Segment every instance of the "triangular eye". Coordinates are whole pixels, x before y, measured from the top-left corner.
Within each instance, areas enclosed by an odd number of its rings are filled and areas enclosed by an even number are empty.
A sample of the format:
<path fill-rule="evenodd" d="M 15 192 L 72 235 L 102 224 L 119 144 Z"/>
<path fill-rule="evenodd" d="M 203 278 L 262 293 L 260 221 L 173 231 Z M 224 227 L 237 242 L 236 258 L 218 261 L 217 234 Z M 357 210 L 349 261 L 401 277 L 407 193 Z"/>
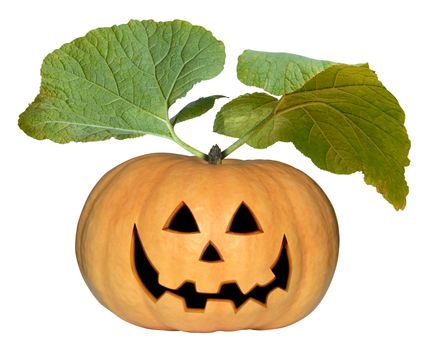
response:
<path fill-rule="evenodd" d="M 238 233 L 242 234 L 257 233 L 263 232 L 257 220 L 249 208 L 242 202 L 232 219 L 228 232 L 231 233 Z"/>
<path fill-rule="evenodd" d="M 174 232 L 185 233 L 198 233 L 199 229 L 193 215 L 191 211 L 183 201 L 175 210 L 175 211 L 169 219 L 167 223 L 163 229 Z"/>

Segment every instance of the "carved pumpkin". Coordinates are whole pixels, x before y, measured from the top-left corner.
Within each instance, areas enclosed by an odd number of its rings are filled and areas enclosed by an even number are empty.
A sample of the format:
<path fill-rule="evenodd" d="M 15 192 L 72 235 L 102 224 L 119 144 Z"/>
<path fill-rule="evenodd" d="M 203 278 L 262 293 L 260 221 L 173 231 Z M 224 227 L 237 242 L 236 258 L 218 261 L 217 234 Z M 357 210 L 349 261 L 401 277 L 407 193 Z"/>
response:
<path fill-rule="evenodd" d="M 130 160 L 109 171 L 94 188 L 83 209 L 77 231 L 76 250 L 78 262 L 85 281 L 98 300 L 106 307 L 125 320 L 143 327 L 172 330 L 201 331 L 278 328 L 296 322 L 311 312 L 318 304 L 328 288 L 336 266 L 339 240 L 336 218 L 330 202 L 317 184 L 301 171 L 282 163 L 264 160 L 244 161 L 227 159 L 220 165 L 210 165 L 199 158 L 168 154 L 150 154 Z"/>

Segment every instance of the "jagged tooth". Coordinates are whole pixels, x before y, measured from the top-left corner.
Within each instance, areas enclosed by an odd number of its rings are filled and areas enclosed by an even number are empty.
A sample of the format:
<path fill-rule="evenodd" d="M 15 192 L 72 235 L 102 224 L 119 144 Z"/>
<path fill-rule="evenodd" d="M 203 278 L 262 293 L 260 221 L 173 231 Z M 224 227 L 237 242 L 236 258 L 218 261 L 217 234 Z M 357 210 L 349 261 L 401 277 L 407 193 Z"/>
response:
<path fill-rule="evenodd" d="M 249 294 L 249 298 L 250 297 L 256 300 L 265 306 L 269 292 L 275 288 L 270 285 L 268 285 L 263 287 L 258 286 L 252 290 Z"/>
<path fill-rule="evenodd" d="M 234 303 L 236 308 L 238 308 L 244 303 L 245 303 L 248 298 L 247 296 L 242 293 L 237 283 L 232 282 L 234 283 L 227 283 L 223 285 L 222 286 L 220 290 L 219 294 L 222 298 L 230 300 Z"/>
<path fill-rule="evenodd" d="M 201 293 L 212 293 L 210 294 L 218 293 L 219 289 L 221 288 L 222 284 L 220 280 L 216 278 L 212 278 L 212 274 L 208 276 L 204 276 L 196 281 L 196 290 Z"/>
<path fill-rule="evenodd" d="M 268 269 L 259 275 L 255 276 L 251 276 L 251 278 L 240 280 L 239 279 L 238 284 L 243 294 L 247 294 L 257 286 L 263 286 L 268 284 L 272 282 L 275 278 L 275 276 L 273 272 L 269 269 Z"/>
<path fill-rule="evenodd" d="M 185 301 L 186 307 L 190 309 L 203 309 L 206 307 L 207 297 L 200 293 L 197 293 L 194 282 L 185 282 L 175 293 L 183 297 Z"/>
<path fill-rule="evenodd" d="M 185 279 L 180 275 L 182 274 L 171 273 L 167 273 L 163 272 L 165 273 L 159 273 L 158 280 L 159 284 L 169 289 L 175 290 L 179 288 L 185 283 Z"/>
<path fill-rule="evenodd" d="M 227 294 L 231 295 L 232 294 L 237 295 L 241 295 L 243 294 L 240 289 L 237 283 L 233 282 L 229 282 L 231 283 L 226 283 L 222 285 L 219 291 L 219 294 Z"/>
<path fill-rule="evenodd" d="M 207 299 L 205 298 L 200 298 L 195 300 L 191 300 L 187 298 L 185 301 L 186 307 L 189 309 L 205 309 L 207 303 Z"/>
<path fill-rule="evenodd" d="M 238 309 L 250 298 L 246 297 L 245 298 L 241 300 L 236 302 L 234 300 L 234 302 L 236 309 Z"/>

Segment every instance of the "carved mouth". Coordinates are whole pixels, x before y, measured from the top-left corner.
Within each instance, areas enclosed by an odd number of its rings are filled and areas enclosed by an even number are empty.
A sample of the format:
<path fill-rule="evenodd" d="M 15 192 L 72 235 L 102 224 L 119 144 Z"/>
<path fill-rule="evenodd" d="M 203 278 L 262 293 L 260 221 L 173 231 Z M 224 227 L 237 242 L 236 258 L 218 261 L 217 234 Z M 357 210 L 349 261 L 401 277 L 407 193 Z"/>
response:
<path fill-rule="evenodd" d="M 265 306 L 269 293 L 277 288 L 287 289 L 289 274 L 289 262 L 287 248 L 287 241 L 284 236 L 278 259 L 271 269 L 275 276 L 273 280 L 264 285 L 257 285 L 246 294 L 243 294 L 236 282 L 230 282 L 222 284 L 218 293 L 205 293 L 197 292 L 195 286 L 195 282 L 184 282 L 178 289 L 172 289 L 161 285 L 158 281 L 158 273 L 149 260 L 141 243 L 136 225 L 134 225 L 133 231 L 134 263 L 137 274 L 144 287 L 151 293 L 153 297 L 157 300 L 167 291 L 184 298 L 187 309 L 200 310 L 204 310 L 208 299 L 225 300 L 232 301 L 237 311 L 247 300 L 251 298 L 256 300 Z"/>

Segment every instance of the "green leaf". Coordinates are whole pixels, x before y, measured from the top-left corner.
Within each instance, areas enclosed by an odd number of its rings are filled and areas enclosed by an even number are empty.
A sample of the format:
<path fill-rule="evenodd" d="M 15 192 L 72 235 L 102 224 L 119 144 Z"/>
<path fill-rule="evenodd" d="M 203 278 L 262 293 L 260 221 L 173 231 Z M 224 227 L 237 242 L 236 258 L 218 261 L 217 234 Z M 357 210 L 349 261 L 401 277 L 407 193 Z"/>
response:
<path fill-rule="evenodd" d="M 173 117 L 170 121 L 173 126 L 178 123 L 192 119 L 198 117 L 202 115 L 208 111 L 214 106 L 216 99 L 223 98 L 227 96 L 217 95 L 211 95 L 213 96 L 204 97 L 192 102 L 188 104 L 177 114 Z"/>
<path fill-rule="evenodd" d="M 363 171 L 366 183 L 373 185 L 397 209 L 404 209 L 408 188 L 404 174 L 404 167 L 409 165 L 408 152 L 411 145 L 404 125 L 404 113 L 395 97 L 382 85 L 375 73 L 365 65 L 357 66 L 340 64 L 331 66 L 311 79 L 300 89 L 290 94 L 285 95 L 276 103 L 272 96 L 257 94 L 242 96 L 224 106 L 215 121 L 215 131 L 234 137 L 242 137 L 247 131 L 243 122 L 248 119 L 248 126 L 257 125 L 246 142 L 253 147 L 265 148 L 278 141 L 293 142 L 296 147 L 320 168 L 337 174 L 348 174 L 357 171 Z"/>
<path fill-rule="evenodd" d="M 265 118 L 271 114 L 275 108 L 278 102 L 278 100 L 274 97 L 264 93 L 254 93 L 240 96 L 224 105 L 218 113 L 214 123 L 214 131 L 227 136 L 236 137 L 241 137 L 249 130 L 253 128 Z M 246 142 L 257 148 L 261 148 L 257 142 L 252 143 L 251 139 Z"/>
<path fill-rule="evenodd" d="M 150 134 L 174 138 L 168 115 L 168 109 L 178 98 L 183 97 L 197 82 L 215 77 L 223 68 L 225 57 L 224 46 L 222 42 L 216 40 L 209 31 L 184 21 L 161 22 L 132 20 L 127 24 L 93 30 L 83 37 L 64 45 L 47 56 L 44 60 L 41 71 L 42 79 L 39 95 L 20 117 L 19 126 L 29 135 L 37 139 L 47 138 L 60 143 L 75 141 L 93 141 L 107 139 L 113 137 L 120 139 Z"/>
<path fill-rule="evenodd" d="M 275 53 L 246 50 L 239 56 L 237 69 L 238 79 L 246 85 L 259 87 L 272 94 L 280 96 L 284 94 L 290 93 L 300 88 L 309 80 L 322 71 L 331 66 L 337 64 L 333 62 L 313 59 L 298 55 L 286 53 Z"/>

